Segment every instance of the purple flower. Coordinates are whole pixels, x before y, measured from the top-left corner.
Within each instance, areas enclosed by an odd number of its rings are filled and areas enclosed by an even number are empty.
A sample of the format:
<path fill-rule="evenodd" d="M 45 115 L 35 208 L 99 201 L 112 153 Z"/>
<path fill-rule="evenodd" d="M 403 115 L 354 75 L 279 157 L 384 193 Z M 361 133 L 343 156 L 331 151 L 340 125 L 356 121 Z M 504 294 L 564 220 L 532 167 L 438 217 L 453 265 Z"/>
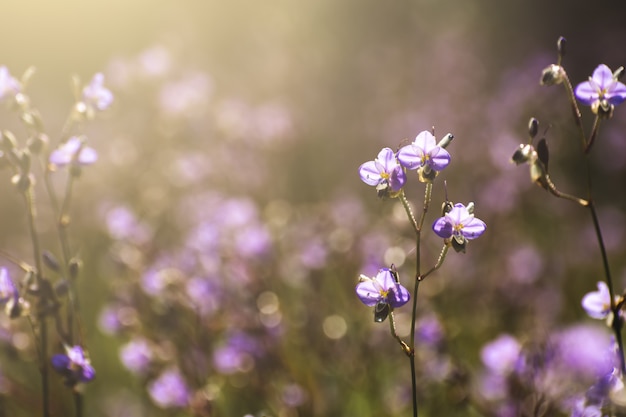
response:
<path fill-rule="evenodd" d="M 146 372 L 152 360 L 153 354 L 152 350 L 147 340 L 142 338 L 135 338 L 122 347 L 120 351 L 120 358 L 125 367 L 132 372 L 136 374 L 142 374 Z"/>
<path fill-rule="evenodd" d="M 152 399 L 159 407 L 163 408 L 184 407 L 188 404 L 190 397 L 190 391 L 183 377 L 177 369 L 171 369 L 165 371 L 155 380 L 150 383 L 148 387 L 148 391 Z"/>
<path fill-rule="evenodd" d="M 100 73 L 95 74 L 90 83 L 83 88 L 82 95 L 82 100 L 86 107 L 92 111 L 96 110 L 101 111 L 105 110 L 112 104 L 113 98 L 113 94 L 103 86 L 104 80 L 104 75 Z"/>
<path fill-rule="evenodd" d="M 21 298 L 17 289 L 10 277 L 7 268 L 0 268 L 0 307 L 4 307 L 6 314 L 11 318 L 16 318 L 23 314 L 25 310 L 28 310 L 29 304 Z"/>
<path fill-rule="evenodd" d="M 394 198 L 406 182 L 406 175 L 402 167 L 398 162 L 393 151 L 389 148 L 383 148 L 379 153 L 375 160 L 366 162 L 359 167 L 359 174 L 362 181 L 371 186 L 376 186 L 379 192 L 387 193 L 392 192 L 388 195 Z"/>
<path fill-rule="evenodd" d="M 98 156 L 95 150 L 89 147 L 84 146 L 84 139 L 76 136 L 73 136 L 51 153 L 49 159 L 51 163 L 57 166 L 64 166 L 70 164 L 85 165 L 89 165 L 97 161 Z"/>
<path fill-rule="evenodd" d="M 9 97 L 13 97 L 20 92 L 21 88 L 19 81 L 14 78 L 9 72 L 6 66 L 0 66 L 0 101 L 2 101 Z"/>
<path fill-rule="evenodd" d="M 473 203 L 470 203 L 467 207 L 460 203 L 456 203 L 453 208 L 442 217 L 436 220 L 432 227 L 434 232 L 439 236 L 445 239 L 454 237 L 456 242 L 460 244 L 464 243 L 465 239 L 472 240 L 482 235 L 486 229 L 486 224 L 481 220 L 473 216 Z"/>
<path fill-rule="evenodd" d="M 438 172 L 444 169 L 449 163 L 451 158 L 449 153 L 443 148 L 437 145 L 435 137 L 429 131 L 422 131 L 416 137 L 414 142 L 400 149 L 398 153 L 398 159 L 401 165 L 410 170 L 426 167 Z"/>
<path fill-rule="evenodd" d="M 58 372 L 65 377 L 65 383 L 69 386 L 73 386 L 77 384 L 91 381 L 95 376 L 95 370 L 91 365 L 89 360 L 85 355 L 83 349 L 77 345 L 72 347 L 65 346 L 66 354 L 56 354 L 51 359 L 52 367 Z"/>
<path fill-rule="evenodd" d="M 375 307 L 375 321 L 380 322 L 384 321 L 390 311 L 390 307 L 393 308 L 399 307 L 407 303 L 410 298 L 410 292 L 396 280 L 396 272 L 386 268 L 379 270 L 376 277 L 370 278 L 364 275 L 360 275 L 360 281 L 356 288 L 357 295 L 364 304 L 370 307 Z"/>
<path fill-rule="evenodd" d="M 590 292 L 585 295 L 582 300 L 582 306 L 589 316 L 595 319 L 606 319 L 611 312 L 611 303 L 609 290 L 607 284 L 602 281 L 597 283 L 598 291 Z"/>
<path fill-rule="evenodd" d="M 578 100 L 586 105 L 592 106 L 592 109 L 596 114 L 599 107 L 608 112 L 612 106 L 622 103 L 626 98 L 626 86 L 617 80 L 616 76 L 611 71 L 608 66 L 601 64 L 594 70 L 593 74 L 588 81 L 583 82 L 578 85 L 575 90 L 575 95 Z"/>
<path fill-rule="evenodd" d="M 17 300 L 19 297 L 17 289 L 12 281 L 6 268 L 0 268 L 0 306 L 4 306 L 12 300 Z"/>
<path fill-rule="evenodd" d="M 512 371 L 520 358 L 521 346 L 515 338 L 507 334 L 502 334 L 497 338 L 484 346 L 481 351 L 481 358 L 483 362 L 489 369 L 491 371 L 498 374 L 505 375 Z"/>
<path fill-rule="evenodd" d="M 593 405 L 585 405 L 584 400 L 581 400 L 575 404 L 569 417 L 602 417 L 603 414 L 599 406 Z"/>

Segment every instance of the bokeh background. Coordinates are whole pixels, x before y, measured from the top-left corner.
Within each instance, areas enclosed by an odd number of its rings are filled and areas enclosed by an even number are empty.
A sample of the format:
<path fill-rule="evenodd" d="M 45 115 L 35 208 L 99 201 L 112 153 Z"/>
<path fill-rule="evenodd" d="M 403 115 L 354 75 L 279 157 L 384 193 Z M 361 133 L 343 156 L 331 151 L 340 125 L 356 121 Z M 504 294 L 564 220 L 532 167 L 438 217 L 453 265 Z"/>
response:
<path fill-rule="evenodd" d="M 528 117 L 537 116 L 551 148 L 551 172 L 558 187 L 576 194 L 586 193 L 580 148 L 563 89 L 538 85 L 542 68 L 556 61 L 555 42 L 560 35 L 568 39 L 564 65 L 574 83 L 584 81 L 601 62 L 614 69 L 626 62 L 626 3 L 619 1 L 393 1 L 366 0 L 266 1 L 64 1 L 6 2 L 0 27 L 0 60 L 17 78 L 31 65 L 37 70 L 26 92 L 41 113 L 53 147 L 74 101 L 70 80 L 73 74 L 86 83 L 99 71 L 116 98 L 113 107 L 80 128 L 100 155 L 99 163 L 85 170 L 74 192 L 70 243 L 86 264 L 79 285 L 84 338 L 98 377 L 85 388 L 86 416 L 370 416 L 410 414 L 409 364 L 385 325 L 376 324 L 353 292 L 359 275 L 395 263 L 406 286 L 414 273 L 413 236 L 401 207 L 394 201 L 382 201 L 358 177 L 356 169 L 386 146 L 393 148 L 433 126 L 438 137 L 453 132 L 452 163 L 437 181 L 427 224 L 437 219 L 445 179 L 450 200 L 476 203 L 476 215 L 488 224 L 487 232 L 462 254 L 451 253 L 443 266 L 420 288 L 418 343 L 419 395 L 422 415 L 506 415 L 505 394 L 493 391 L 481 348 L 506 333 L 543 361 L 561 346 L 580 346 L 535 380 L 533 387 L 555 403 L 553 411 L 567 413 L 566 401 L 592 384 L 609 329 L 585 316 L 579 300 L 602 279 L 601 260 L 587 211 L 556 199 L 530 183 L 527 167 L 516 167 L 508 161 L 519 144 L 526 141 Z M 618 107 L 612 120 L 603 125 L 591 159 L 597 202 L 618 292 L 626 283 L 624 178 L 626 167 L 626 111 Z M 1 407 L 4 416 L 38 415 L 37 363 L 27 324 L 2 319 Z M 22 204 L 5 170 L 0 187 L 0 248 L 28 261 L 31 251 Z M 185 380 L 184 400 L 155 400 L 149 388 L 168 369 Z M 46 249 L 59 252 L 45 191 L 38 188 L 39 226 Z M 55 416 L 72 414 L 71 395 L 55 377 Z M 424 233 L 423 260 L 434 264 L 441 242 L 435 235 Z M 14 113 L 3 108 L 0 126 L 26 138 Z M 412 176 L 406 193 L 418 208 L 423 188 Z M 408 307 L 397 313 L 399 333 L 408 335 Z M 146 343 L 143 353 L 122 359 L 132 341 Z"/>

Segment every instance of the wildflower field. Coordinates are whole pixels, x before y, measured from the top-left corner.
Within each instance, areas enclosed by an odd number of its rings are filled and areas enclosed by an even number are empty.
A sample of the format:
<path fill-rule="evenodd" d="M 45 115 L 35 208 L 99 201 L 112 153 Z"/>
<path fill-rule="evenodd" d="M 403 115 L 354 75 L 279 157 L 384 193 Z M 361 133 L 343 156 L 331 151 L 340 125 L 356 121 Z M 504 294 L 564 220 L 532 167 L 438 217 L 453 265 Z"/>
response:
<path fill-rule="evenodd" d="M 7 2 L 0 36 L 0 417 L 333 417 L 404 416 L 489 417 L 548 416 L 597 417 L 626 415 L 624 320 L 626 289 L 626 91 L 623 75 L 626 62 L 626 2 L 440 0 L 165 1 L 153 0 L 94 2 Z"/>

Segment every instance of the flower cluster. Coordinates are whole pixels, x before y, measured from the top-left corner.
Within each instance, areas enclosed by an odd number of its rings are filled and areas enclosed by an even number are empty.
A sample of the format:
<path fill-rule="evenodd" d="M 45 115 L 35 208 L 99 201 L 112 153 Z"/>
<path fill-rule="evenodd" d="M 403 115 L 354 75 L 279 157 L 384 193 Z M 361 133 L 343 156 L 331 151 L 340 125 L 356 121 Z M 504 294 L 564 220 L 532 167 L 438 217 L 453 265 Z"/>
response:
<path fill-rule="evenodd" d="M 417 135 L 412 143 L 403 147 L 395 154 L 391 148 L 383 148 L 375 160 L 366 162 L 359 167 L 359 174 L 362 181 L 371 186 L 375 186 L 379 197 L 397 197 L 407 181 L 405 169 L 417 171 L 421 182 L 432 181 L 436 175 L 450 163 L 450 155 L 445 149 L 454 137 L 449 133 L 437 144 L 434 135 L 427 131 L 423 131 Z"/>
<path fill-rule="evenodd" d="M 75 109 L 86 105 L 91 119 L 97 112 L 105 110 L 112 102 L 113 94 L 105 88 L 103 74 L 97 74 L 92 82 L 83 88 L 83 93 L 69 115 L 58 145 L 50 149 L 50 137 L 45 133 L 39 112 L 32 104 L 24 86 L 34 71 L 30 69 L 18 80 L 11 75 L 4 65 L 0 69 L 0 101 L 8 103 L 11 110 L 15 111 L 27 134 L 24 141 L 7 129 L 0 136 L 0 166 L 12 172 L 11 181 L 25 203 L 25 214 L 33 257 L 29 260 L 22 260 L 3 250 L 1 255 L 24 273 L 23 278 L 15 281 L 11 278 L 8 268 L 0 267 L 0 304 L 13 322 L 16 330 L 29 326 L 35 339 L 23 345 L 37 352 L 41 374 L 43 416 L 50 413 L 51 401 L 48 370 L 50 366 L 62 376 L 65 384 L 73 390 L 77 416 L 82 414 L 81 387 L 95 378 L 95 370 L 86 351 L 78 308 L 78 294 L 76 288 L 81 272 L 82 261 L 69 242 L 70 210 L 73 187 L 82 167 L 96 162 L 98 155 L 94 149 L 86 145 L 87 137 L 73 133 L 85 119 L 76 116 Z M 39 178 L 43 179 L 44 189 L 51 204 L 42 219 L 56 221 L 45 229 L 58 231 L 54 244 L 47 237 L 51 233 L 41 233 L 37 194 L 42 190 L 34 186 Z M 53 173 L 63 167 L 68 168 L 64 193 L 57 193 Z M 64 346 L 65 353 L 50 354 L 50 346 Z M 49 247 L 61 247 L 61 256 L 57 257 Z M 49 331 L 48 324 L 54 322 L 56 332 Z"/>
<path fill-rule="evenodd" d="M 416 356 L 414 335 L 417 327 L 426 329 L 424 336 L 427 346 L 435 347 L 434 352 L 426 347 L 418 356 L 429 361 L 432 375 L 436 378 L 444 378 L 451 373 L 437 347 L 441 345 L 440 330 L 435 326 L 433 335 L 429 335 L 427 321 L 417 322 L 417 309 L 416 296 L 419 283 L 442 265 L 450 246 L 458 252 L 465 252 L 468 241 L 481 236 L 486 229 L 486 224 L 474 216 L 474 204 L 454 204 L 446 200 L 442 206 L 442 216 L 432 223 L 432 231 L 443 240 L 443 247 L 440 255 L 434 266 L 427 273 L 422 273 L 420 266 L 420 246 L 422 226 L 431 199 L 433 182 L 440 172 L 448 166 L 452 158 L 445 148 L 451 143 L 453 137 L 450 133 L 437 143 L 433 134 L 424 130 L 418 134 L 413 142 L 400 148 L 395 154 L 391 148 L 383 148 L 375 160 L 366 162 L 359 167 L 359 175 L 362 181 L 371 186 L 375 186 L 380 198 L 399 198 L 412 226 L 416 237 L 417 261 L 413 294 L 413 306 L 411 320 L 410 340 L 406 343 L 397 333 L 393 311 L 411 301 L 411 292 L 400 283 L 399 275 L 394 265 L 389 268 L 380 269 L 374 278 L 361 273 L 356 289 L 356 293 L 361 302 L 369 307 L 374 307 L 374 321 L 380 323 L 389 318 L 391 333 L 411 362 L 411 373 L 413 388 L 413 413 L 417 416 L 417 407 L 415 361 Z M 424 210 L 417 221 L 404 191 L 407 181 L 407 171 L 417 171 L 419 181 L 425 184 Z"/>

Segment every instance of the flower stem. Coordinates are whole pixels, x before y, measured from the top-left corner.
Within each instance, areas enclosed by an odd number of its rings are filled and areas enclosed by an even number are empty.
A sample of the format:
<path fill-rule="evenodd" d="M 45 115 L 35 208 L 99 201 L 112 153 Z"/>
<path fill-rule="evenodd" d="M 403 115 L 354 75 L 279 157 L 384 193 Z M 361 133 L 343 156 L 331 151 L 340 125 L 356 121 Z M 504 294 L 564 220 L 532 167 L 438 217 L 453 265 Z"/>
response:
<path fill-rule="evenodd" d="M 413 416 L 418 417 L 417 391 L 416 380 L 415 353 L 415 331 L 417 311 L 417 300 L 419 285 L 421 281 L 421 252 L 420 248 L 421 240 L 421 232 L 427 211 L 429 207 L 432 194 L 432 183 L 426 183 L 423 209 L 418 222 L 412 212 L 404 194 L 401 195 L 401 200 L 414 229 L 416 238 L 416 269 L 413 293 L 413 299 L 410 334 L 409 346 L 408 346 L 410 354 L 409 356 L 411 371 L 413 410 Z"/>
<path fill-rule="evenodd" d="M 48 306 L 48 286 L 43 284 L 44 279 L 42 275 L 42 268 L 41 253 L 38 236 L 36 229 L 35 222 L 36 214 L 34 200 L 34 194 L 32 188 L 29 188 L 23 193 L 27 210 L 29 230 L 33 248 L 33 254 L 35 265 L 35 274 L 38 289 L 42 292 L 40 302 L 45 310 Z M 40 355 L 40 368 L 42 384 L 43 417 L 49 417 L 49 375 L 47 345 L 48 343 L 47 314 L 44 310 L 44 314 L 39 314 L 39 319 L 40 347 L 39 351 Z"/>
<path fill-rule="evenodd" d="M 564 80 L 564 85 L 568 94 L 575 122 L 580 134 L 582 141 L 582 147 L 585 151 L 590 146 L 588 143 L 582 121 L 582 116 L 577 104 L 573 88 L 568 76 L 563 68 Z"/>
<path fill-rule="evenodd" d="M 589 207 L 593 222 L 601 254 L 607 286 L 609 291 L 610 303 L 610 307 L 613 314 L 613 319 L 611 324 L 618 346 L 620 361 L 622 375 L 626 374 L 626 359 L 624 353 L 624 346 L 621 334 L 622 321 L 621 319 L 620 312 L 621 306 L 616 305 L 615 300 L 615 294 L 607 255 L 599 222 L 594 204 L 592 200 L 589 200 Z"/>
<path fill-rule="evenodd" d="M 444 261 L 450 246 L 448 244 L 444 244 L 441 251 L 436 263 L 432 268 L 425 273 L 420 276 L 418 280 L 422 281 L 429 275 L 433 272 L 437 270 L 443 263 L 443 261 Z"/>
<path fill-rule="evenodd" d="M 599 129 L 600 121 L 600 117 L 596 115 L 590 136 L 590 137 L 584 150 L 584 153 L 587 154 L 589 153 L 591 148 L 595 141 L 596 136 L 597 138 L 597 133 Z"/>

